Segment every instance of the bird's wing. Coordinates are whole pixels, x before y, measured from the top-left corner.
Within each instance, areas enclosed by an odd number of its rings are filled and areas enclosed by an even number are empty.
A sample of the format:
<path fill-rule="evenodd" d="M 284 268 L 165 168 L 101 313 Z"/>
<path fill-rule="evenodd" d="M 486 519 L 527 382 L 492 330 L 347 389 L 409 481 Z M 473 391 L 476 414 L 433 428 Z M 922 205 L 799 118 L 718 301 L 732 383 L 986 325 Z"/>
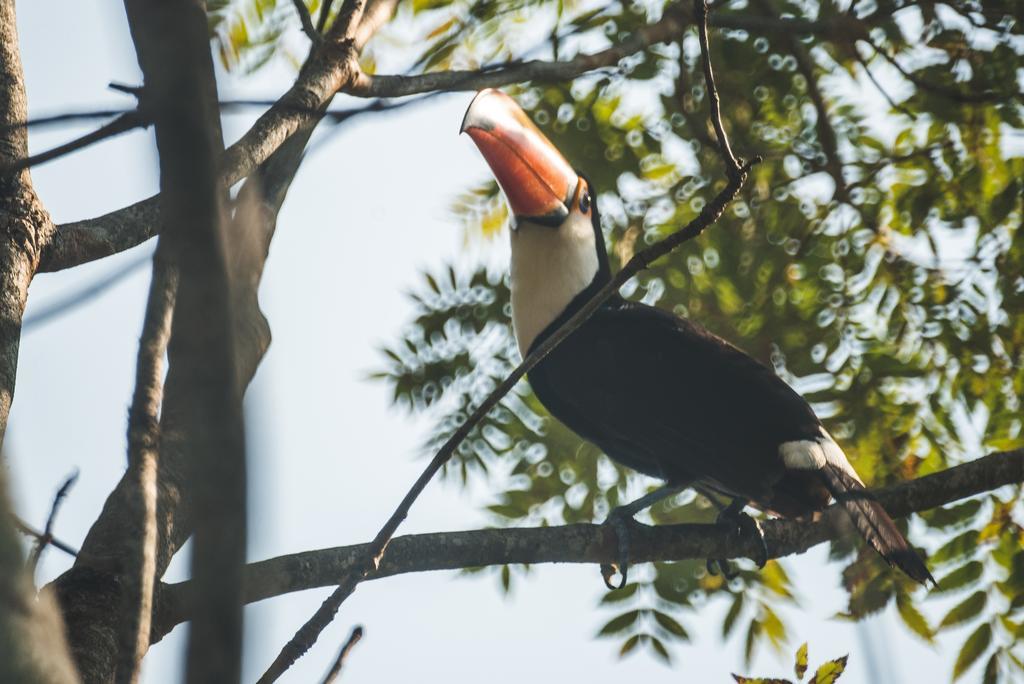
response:
<path fill-rule="evenodd" d="M 772 371 L 723 340 L 688 321 L 652 307 L 624 302 L 601 309 L 529 375 L 537 395 L 555 417 L 626 465 L 669 480 L 706 479 L 734 493 L 760 500 L 785 471 L 778 447 L 784 442 L 812 438 L 819 433 L 820 423 L 807 403 Z"/>

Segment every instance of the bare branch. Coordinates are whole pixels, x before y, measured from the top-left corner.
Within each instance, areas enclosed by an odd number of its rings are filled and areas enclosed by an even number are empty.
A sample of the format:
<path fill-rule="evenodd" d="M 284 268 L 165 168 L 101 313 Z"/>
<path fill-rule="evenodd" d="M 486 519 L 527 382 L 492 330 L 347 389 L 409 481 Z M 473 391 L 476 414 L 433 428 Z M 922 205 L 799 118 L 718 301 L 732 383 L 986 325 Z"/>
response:
<path fill-rule="evenodd" d="M 363 637 L 364 631 L 362 626 L 356 626 L 353 629 L 338 655 L 332 667 L 323 680 L 323 684 L 331 684 L 337 680 L 346 659 L 349 653 L 352 649 Z"/>
<path fill-rule="evenodd" d="M 45 549 L 53 540 L 53 530 L 59 509 L 70 490 L 76 482 L 80 473 L 76 470 L 66 478 L 55 494 L 43 533 L 37 539 L 36 544 L 28 561 L 29 572 L 33 574 Z"/>
<path fill-rule="evenodd" d="M 401 574 L 511 564 L 574 563 L 598 564 L 616 561 L 616 540 L 603 525 L 577 524 L 534 528 L 489 529 L 409 535 L 394 538 L 377 572 L 367 579 L 379 579 Z M 894 518 L 930 510 L 965 498 L 1024 482 L 1024 449 L 1008 452 L 994 453 L 953 468 L 872 492 Z M 245 570 L 245 602 L 250 603 L 294 592 L 334 585 L 336 578 L 352 572 L 365 556 L 369 543 L 286 555 L 250 564 Z M 760 552 L 753 540 L 737 537 L 712 524 L 638 525 L 631 529 L 631 555 L 639 562 L 716 558 L 754 558 Z M 817 521 L 774 519 L 763 520 L 763 530 L 773 559 L 802 553 L 818 544 L 848 536 L 850 526 L 842 510 L 833 504 Z M 190 581 L 164 586 L 154 636 L 160 637 L 188 618 Z"/>
<path fill-rule="evenodd" d="M 12 514 L 12 518 L 15 527 L 18 531 L 39 541 L 43 539 L 44 533 L 36 529 L 16 515 Z M 51 535 L 49 539 L 49 544 L 62 551 L 72 556 L 77 556 L 78 550 L 64 542 Z"/>
<path fill-rule="evenodd" d="M 1018 97 L 1018 92 L 1000 93 L 993 91 L 971 92 L 929 81 L 904 68 L 895 57 L 874 43 L 868 34 L 857 36 L 865 42 L 879 55 L 887 61 L 907 80 L 920 89 L 928 91 L 962 104 L 974 104 L 991 103 Z"/>
<path fill-rule="evenodd" d="M 356 45 L 360 49 L 366 44 L 393 15 L 398 4 L 398 0 L 368 0 L 365 11 L 354 37 Z M 325 5 L 330 3 L 326 1 Z"/>
<path fill-rule="evenodd" d="M 323 0 L 316 28 L 317 34 L 322 34 L 325 30 L 333 4 L 333 0 Z"/>
<path fill-rule="evenodd" d="M 595 53 L 579 55 L 572 59 L 561 61 L 535 60 L 498 65 L 483 70 L 442 71 L 410 76 L 360 74 L 356 81 L 346 92 L 360 97 L 397 97 L 438 90 L 455 91 L 470 91 L 528 81 L 554 82 L 571 80 L 583 74 L 597 69 L 616 66 L 621 59 L 655 44 L 673 40 L 686 24 L 685 17 L 677 9 L 666 12 L 662 19 L 638 30 L 626 40 Z"/>
<path fill-rule="evenodd" d="M 139 127 L 145 127 L 149 123 L 141 113 L 133 111 L 121 115 L 98 129 L 73 140 L 46 151 L 20 159 L 0 169 L 0 175 L 15 173 L 21 170 L 36 166 L 82 149 L 93 144 Z"/>
<path fill-rule="evenodd" d="M 294 6 L 299 17 L 303 31 L 314 45 L 318 44 L 322 41 L 322 37 L 317 29 L 313 24 L 309 10 L 306 6 L 304 0 L 292 0 Z"/>
<path fill-rule="evenodd" d="M 134 485 L 131 489 L 131 523 L 135 529 L 128 542 L 134 552 L 125 562 L 122 601 L 122 617 L 118 638 L 119 644 L 116 682 L 131 684 L 138 681 L 140 664 L 149 644 L 153 606 L 153 590 L 156 579 L 157 513 L 157 479 L 159 456 L 159 409 L 163 392 L 163 362 L 171 332 L 171 322 L 178 282 L 177 271 L 158 247 L 153 259 L 153 270 L 137 361 L 135 388 L 128 421 L 129 477 Z"/>
<path fill-rule="evenodd" d="M 694 0 L 694 12 L 697 24 L 706 87 L 708 95 L 710 110 L 709 115 L 716 133 L 720 154 L 726 166 L 727 173 L 730 179 L 741 172 L 741 166 L 733 153 L 722 122 L 720 99 L 714 77 L 708 37 L 708 17 L 709 13 L 707 0 Z"/>

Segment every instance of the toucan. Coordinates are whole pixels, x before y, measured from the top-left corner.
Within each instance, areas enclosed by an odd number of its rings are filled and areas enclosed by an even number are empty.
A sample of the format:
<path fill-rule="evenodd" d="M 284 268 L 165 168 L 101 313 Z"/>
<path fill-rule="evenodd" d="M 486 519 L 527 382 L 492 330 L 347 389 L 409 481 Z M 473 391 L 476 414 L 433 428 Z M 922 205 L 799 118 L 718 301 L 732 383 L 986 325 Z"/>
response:
<path fill-rule="evenodd" d="M 782 517 L 811 517 L 835 500 L 843 507 L 862 536 L 886 561 L 919 582 L 934 581 L 925 564 L 882 507 L 868 492 L 844 453 L 803 398 L 769 368 L 690 319 L 614 294 L 527 375 L 535 395 L 553 416 L 618 463 L 666 482 L 666 487 L 612 514 L 619 522 L 666 495 L 691 487 L 732 498 L 724 512 L 741 521 L 745 505 Z M 510 283 L 513 328 L 520 352 L 525 356 L 570 317 L 612 278 L 595 198 L 598 191 L 543 134 L 511 97 L 494 88 L 476 93 L 460 127 L 475 143 L 502 189 L 512 213 Z M 620 542 L 620 573 L 625 574 L 625 551 Z M 762 565 L 768 554 L 761 535 Z M 616 525 L 621 541 L 624 525 Z"/>

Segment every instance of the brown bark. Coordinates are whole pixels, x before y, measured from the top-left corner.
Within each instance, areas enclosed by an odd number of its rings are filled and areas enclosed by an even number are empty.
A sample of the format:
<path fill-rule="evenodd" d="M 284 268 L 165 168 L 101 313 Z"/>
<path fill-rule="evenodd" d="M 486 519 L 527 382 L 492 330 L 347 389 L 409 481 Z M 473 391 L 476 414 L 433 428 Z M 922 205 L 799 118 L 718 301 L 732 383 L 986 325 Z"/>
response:
<path fill-rule="evenodd" d="M 62 621 L 49 591 L 36 599 L 34 587 L 23 560 L 19 540 L 7 500 L 6 481 L 0 466 L 0 604 L 0 681 L 74 682 L 76 678 L 64 638 Z M 5 434 L 14 393 L 22 321 L 30 282 L 38 262 L 40 250 L 52 234 L 53 226 L 34 191 L 28 171 L 24 170 L 0 174 L 0 445 Z M 11 167 L 28 156 L 27 130 L 16 125 L 27 119 L 27 99 L 19 50 L 14 0 L 0 0 L 0 167 Z"/>

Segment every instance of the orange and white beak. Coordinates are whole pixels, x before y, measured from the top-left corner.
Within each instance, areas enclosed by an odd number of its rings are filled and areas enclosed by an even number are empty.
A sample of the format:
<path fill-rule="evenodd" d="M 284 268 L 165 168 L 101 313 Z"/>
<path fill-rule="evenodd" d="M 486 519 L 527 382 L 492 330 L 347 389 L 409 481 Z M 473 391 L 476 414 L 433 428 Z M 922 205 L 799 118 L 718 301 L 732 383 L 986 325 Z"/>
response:
<path fill-rule="evenodd" d="M 548 225 L 558 226 L 567 218 L 580 178 L 567 160 L 541 132 L 512 98 L 498 90 L 487 88 L 476 95 L 467 110 L 460 131 L 468 133 L 486 160 L 507 198 L 513 214 L 520 220 L 525 219 Z"/>

